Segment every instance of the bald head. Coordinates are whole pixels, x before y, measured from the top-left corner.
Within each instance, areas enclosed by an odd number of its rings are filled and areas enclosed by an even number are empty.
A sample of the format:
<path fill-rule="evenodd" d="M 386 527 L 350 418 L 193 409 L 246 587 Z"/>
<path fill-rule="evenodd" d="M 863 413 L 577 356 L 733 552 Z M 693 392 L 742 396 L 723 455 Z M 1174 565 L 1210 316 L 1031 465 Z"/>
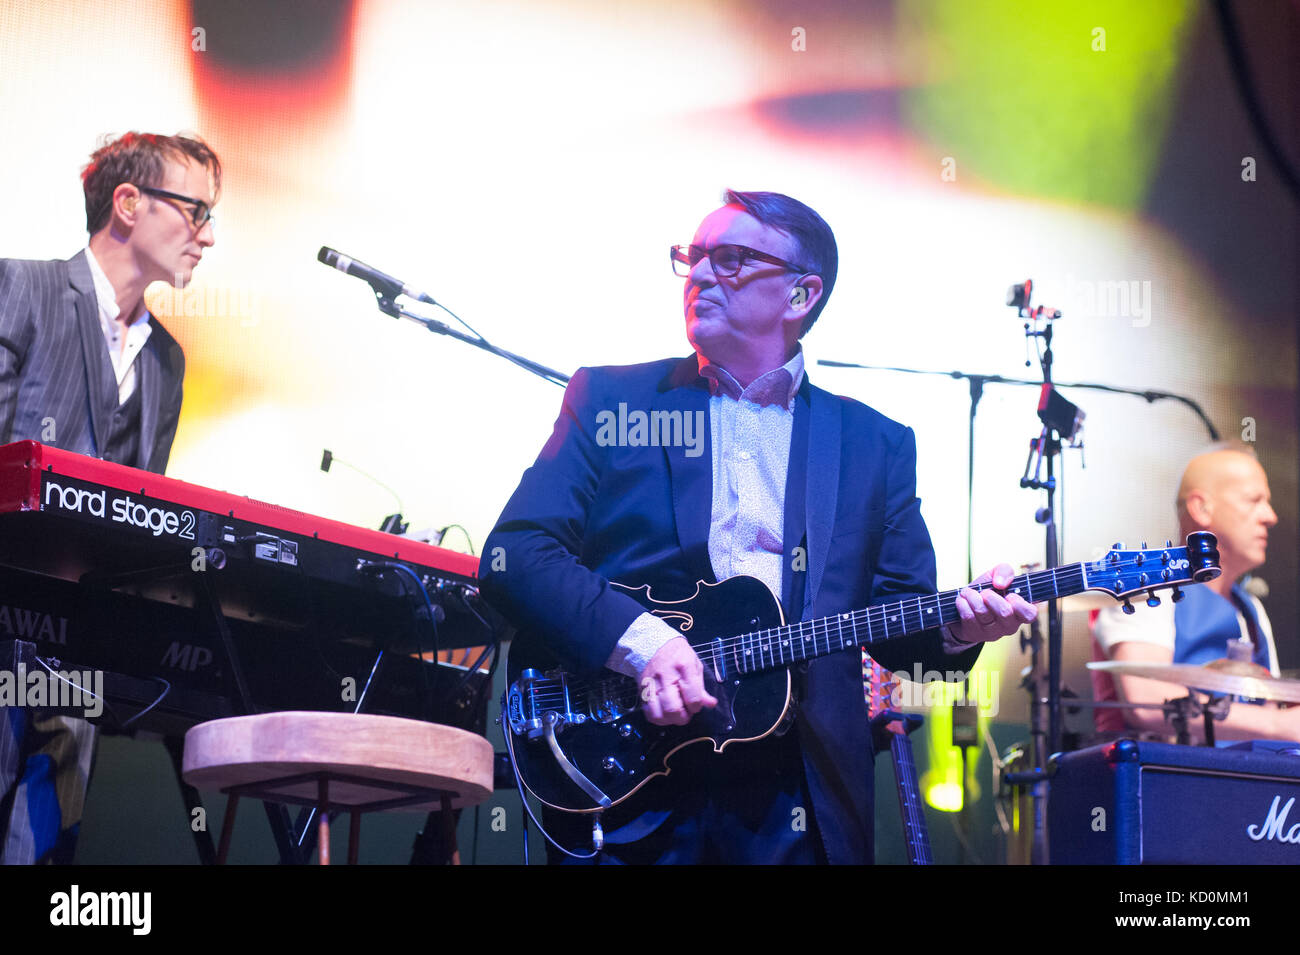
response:
<path fill-rule="evenodd" d="M 1209 530 L 1218 537 L 1224 580 L 1230 582 L 1263 563 L 1266 555 L 1268 529 L 1278 522 L 1270 503 L 1270 494 L 1266 474 L 1253 454 L 1242 450 L 1218 449 L 1197 456 L 1188 464 L 1179 487 L 1177 503 L 1181 528 L 1184 535 L 1197 530 Z"/>
<path fill-rule="evenodd" d="M 1249 479 L 1254 476 L 1263 476 L 1263 471 L 1254 455 L 1247 452 L 1230 449 L 1222 449 L 1203 453 L 1193 458 L 1186 467 L 1179 487 L 1177 501 L 1180 519 L 1185 515 L 1189 497 L 1194 494 L 1205 496 L 1219 494 L 1226 487 Z"/>

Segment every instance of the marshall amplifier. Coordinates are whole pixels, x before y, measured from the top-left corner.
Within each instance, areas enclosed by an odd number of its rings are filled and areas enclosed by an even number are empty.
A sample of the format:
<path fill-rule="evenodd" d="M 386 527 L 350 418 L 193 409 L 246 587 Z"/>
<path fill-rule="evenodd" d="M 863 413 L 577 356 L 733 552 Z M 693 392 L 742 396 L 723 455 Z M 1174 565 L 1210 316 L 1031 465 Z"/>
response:
<path fill-rule="evenodd" d="M 1192 747 L 1122 739 L 1053 758 L 1054 769 L 1048 802 L 1049 852 L 1052 864 L 1298 864 L 1300 858 L 1300 743 L 1247 742 L 1230 748 Z"/>

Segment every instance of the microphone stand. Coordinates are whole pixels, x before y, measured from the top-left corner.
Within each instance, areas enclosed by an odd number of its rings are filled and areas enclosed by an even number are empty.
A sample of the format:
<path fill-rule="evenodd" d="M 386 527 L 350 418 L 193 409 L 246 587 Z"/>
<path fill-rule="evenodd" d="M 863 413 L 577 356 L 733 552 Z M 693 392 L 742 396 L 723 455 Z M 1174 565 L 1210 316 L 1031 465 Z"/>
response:
<path fill-rule="evenodd" d="M 1031 680 L 1034 695 L 1031 704 L 1031 767 L 1027 775 L 1032 776 L 1033 832 L 1031 863 L 1037 865 L 1049 864 L 1050 852 L 1044 823 L 1048 793 L 1047 757 L 1060 751 L 1062 731 L 1061 708 L 1062 685 L 1063 619 L 1060 603 L 1055 596 L 1048 603 L 1047 748 L 1042 748 L 1042 713 L 1041 678 Z M 1062 445 L 1058 429 L 1040 412 L 1044 425 L 1038 438 L 1033 441 L 1020 487 L 1047 491 L 1047 504 L 1035 512 L 1035 520 L 1045 526 L 1045 568 L 1052 572 L 1060 563 L 1060 549 L 1055 518 L 1055 484 L 1054 463 L 1061 453 Z M 1059 311 L 1042 307 L 1030 311 L 1027 296 L 1019 314 L 1032 320 L 1025 323 L 1026 338 L 1041 337 L 1046 345 L 1040 360 L 1043 375 L 1042 388 L 1044 395 L 1052 390 L 1052 354 L 1053 319 L 1060 316 Z M 1043 330 L 1038 332 L 1030 323 L 1040 317 L 1046 318 Z M 1041 677 L 1040 660 L 1034 659 L 1035 677 Z M 1046 481 L 1039 478 L 1042 462 L 1046 460 Z M 1039 643 L 1041 638 L 1036 629 L 1032 636 Z M 1033 466 L 1036 453 L 1039 466 Z M 1077 417 L 1072 428 L 1078 429 Z"/>
<path fill-rule="evenodd" d="M 451 327 L 440 321 L 413 313 L 395 301 L 394 297 L 372 284 L 380 311 L 395 318 L 405 318 L 425 327 L 428 331 L 447 336 L 477 347 L 503 358 L 549 382 L 564 387 L 571 377 L 558 371 L 492 344 L 480 336 L 472 336 Z M 438 302 L 433 304 L 453 314 Z"/>
<path fill-rule="evenodd" d="M 977 408 L 987 383 L 1015 385 L 1041 388 L 1044 382 L 992 374 L 983 374 L 958 370 L 942 371 L 896 366 L 884 366 L 823 359 L 818 359 L 817 364 L 824 367 L 893 372 L 919 375 L 938 376 L 967 381 L 970 389 L 970 409 L 968 427 L 968 480 L 967 579 L 973 579 L 972 553 L 973 545 L 973 510 L 974 426 Z M 1174 393 L 1148 389 L 1133 389 L 1092 382 L 1054 382 L 1057 387 L 1092 390 L 1141 397 L 1151 404 L 1159 400 L 1174 400 L 1187 406 L 1200 420 L 1206 429 L 1211 441 L 1220 441 L 1220 435 L 1204 411 L 1196 401 L 1186 396 Z"/>
<path fill-rule="evenodd" d="M 1062 623 L 1059 602 L 1051 600 L 1048 609 L 1048 626 L 1047 734 L 1043 734 L 1040 653 L 1041 639 L 1036 632 L 1031 638 L 1032 657 L 1031 674 L 1028 681 L 1031 691 L 1031 769 L 1017 775 L 1016 783 L 1031 785 L 1034 832 L 1031 863 L 1044 864 L 1049 860 L 1044 823 L 1047 781 L 1046 756 L 1059 750 L 1061 739 L 1061 693 Z M 1051 347 L 1052 327 L 1050 318 L 1043 332 L 1032 331 L 1026 322 L 1026 335 L 1042 337 L 1047 345 L 1042 359 L 1043 381 L 959 371 L 946 372 L 895 366 L 880 366 L 823 359 L 816 362 L 819 366 L 941 376 L 968 381 L 970 397 L 968 424 L 968 470 L 967 580 L 973 579 L 973 484 L 975 448 L 975 418 L 985 384 L 994 383 L 1041 388 L 1058 386 L 1138 396 L 1150 404 L 1162 399 L 1175 400 L 1190 408 L 1204 425 L 1212 441 L 1219 441 L 1219 434 L 1199 404 L 1187 396 L 1162 391 L 1130 389 L 1092 382 L 1054 383 L 1051 379 Z M 1059 551 L 1054 514 L 1054 460 L 1062 448 L 1058 434 L 1046 426 L 1040 436 L 1031 442 L 1031 453 L 1020 486 L 1048 490 L 1048 505 L 1036 512 L 1036 521 L 1045 524 L 1047 569 L 1059 566 Z M 1022 313 L 1051 314 L 1041 306 L 1029 313 L 1027 296 Z M 1046 481 L 1038 479 L 1044 458 L 1047 466 Z M 1036 449 L 1041 467 L 1030 469 Z M 967 780 L 962 772 L 963 805 Z"/>

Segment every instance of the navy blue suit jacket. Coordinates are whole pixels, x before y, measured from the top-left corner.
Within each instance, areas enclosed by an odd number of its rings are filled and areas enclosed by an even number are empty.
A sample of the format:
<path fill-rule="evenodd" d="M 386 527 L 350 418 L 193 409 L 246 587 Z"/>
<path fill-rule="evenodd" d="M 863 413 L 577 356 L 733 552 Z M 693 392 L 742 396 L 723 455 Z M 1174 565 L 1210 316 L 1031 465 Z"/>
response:
<path fill-rule="evenodd" d="M 630 366 L 580 369 L 570 382 L 552 436 L 525 475 L 485 545 L 480 573 L 483 593 L 531 639 L 539 640 L 571 669 L 598 672 L 642 607 L 608 583 L 651 584 L 653 596 L 670 599 L 691 595 L 699 580 L 714 581 L 707 549 L 713 496 L 707 385 L 693 356 Z M 915 441 L 912 431 L 859 403 L 811 386 L 805 378 L 796 400 L 784 528 L 785 570 L 782 605 L 807 619 L 935 592 L 935 557 L 915 493 Z M 858 653 L 843 652 L 808 663 L 795 722 L 816 818 L 831 862 L 872 861 L 872 757 Z M 704 412 L 704 451 L 692 458 L 687 447 L 606 447 L 596 441 L 598 412 L 617 410 L 621 402 L 630 410 Z M 945 655 L 937 628 L 881 647 L 872 655 L 890 670 L 970 670 L 980 650 Z M 794 546 L 806 546 L 807 573 L 795 573 Z"/>

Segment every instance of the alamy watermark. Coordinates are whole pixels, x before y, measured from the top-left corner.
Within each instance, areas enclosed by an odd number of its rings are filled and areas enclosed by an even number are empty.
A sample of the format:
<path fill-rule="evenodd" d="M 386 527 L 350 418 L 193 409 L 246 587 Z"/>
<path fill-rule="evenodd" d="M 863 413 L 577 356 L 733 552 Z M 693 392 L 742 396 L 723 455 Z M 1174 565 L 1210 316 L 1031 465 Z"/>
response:
<path fill-rule="evenodd" d="M 38 667 L 28 670 L 26 664 L 20 662 L 15 670 L 0 670 L 0 706 L 69 709 L 81 709 L 86 718 L 96 718 L 103 713 L 103 693 L 104 673 L 97 670 L 71 671 L 54 670 Z"/>
<path fill-rule="evenodd" d="M 1060 306 L 1066 318 L 1129 318 L 1133 327 L 1144 328 L 1151 324 L 1153 310 L 1151 280 L 1124 279 L 1116 280 L 1083 280 L 1067 274 L 1064 301 Z"/>
<path fill-rule="evenodd" d="M 629 411 L 626 402 L 620 402 L 616 410 L 601 410 L 596 415 L 596 443 L 603 447 L 684 447 L 686 457 L 699 457 L 703 452 L 706 424 L 704 411 L 660 410 L 649 411 L 637 410 Z"/>
<path fill-rule="evenodd" d="M 151 930 L 152 893 L 148 891 L 83 891 L 78 884 L 72 884 L 67 892 L 54 892 L 50 898 L 51 908 L 49 919 L 52 926 L 116 926 L 129 927 L 134 935 L 149 935 Z"/>
<path fill-rule="evenodd" d="M 996 670 L 982 670 L 971 673 L 963 671 L 922 671 L 920 664 L 915 663 L 911 672 L 894 671 L 897 684 L 890 693 L 890 705 L 899 708 L 914 708 L 949 705 L 977 706 L 981 717 L 995 718 L 999 711 L 1000 673 Z"/>
<path fill-rule="evenodd" d="M 201 285 L 197 283 L 186 285 L 183 274 L 177 274 L 175 282 L 155 297 L 151 297 L 151 311 L 162 318 L 175 318 L 238 319 L 240 327 L 253 327 L 261 323 L 260 295 L 247 287 Z"/>

